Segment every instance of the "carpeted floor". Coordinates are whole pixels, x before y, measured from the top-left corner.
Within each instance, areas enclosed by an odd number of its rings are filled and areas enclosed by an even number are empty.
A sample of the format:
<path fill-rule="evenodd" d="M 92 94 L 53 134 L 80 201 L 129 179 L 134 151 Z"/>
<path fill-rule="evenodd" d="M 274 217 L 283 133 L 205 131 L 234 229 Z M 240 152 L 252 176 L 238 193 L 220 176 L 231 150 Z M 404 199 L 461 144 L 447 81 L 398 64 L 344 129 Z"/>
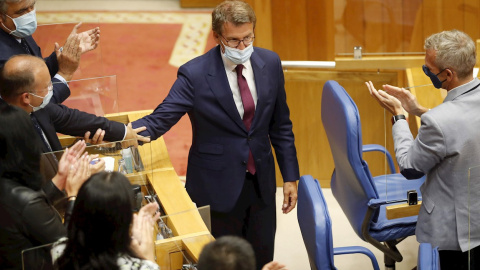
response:
<path fill-rule="evenodd" d="M 99 114 L 105 113 L 154 109 L 164 99 L 175 80 L 178 67 L 182 64 L 215 46 L 211 31 L 211 16 L 209 12 L 80 12 L 39 12 L 37 16 L 40 25 L 34 36 L 44 55 L 52 53 L 56 41 L 62 46 L 76 22 L 84 22 L 80 30 L 84 31 L 99 26 L 101 33 L 101 42 L 97 49 L 82 56 L 80 67 L 73 79 L 83 81 L 71 85 L 73 94 L 66 105 Z M 180 176 L 185 176 L 188 151 L 191 144 L 191 124 L 185 115 L 164 137 L 174 167 Z M 92 103 L 79 102 L 75 98 L 80 89 L 91 89 Z M 96 101 L 104 108 L 93 110 Z M 97 77 L 110 75 L 116 76 L 101 79 Z M 116 98 L 117 104 L 112 103 Z M 84 81 L 88 78 L 96 78 Z"/>

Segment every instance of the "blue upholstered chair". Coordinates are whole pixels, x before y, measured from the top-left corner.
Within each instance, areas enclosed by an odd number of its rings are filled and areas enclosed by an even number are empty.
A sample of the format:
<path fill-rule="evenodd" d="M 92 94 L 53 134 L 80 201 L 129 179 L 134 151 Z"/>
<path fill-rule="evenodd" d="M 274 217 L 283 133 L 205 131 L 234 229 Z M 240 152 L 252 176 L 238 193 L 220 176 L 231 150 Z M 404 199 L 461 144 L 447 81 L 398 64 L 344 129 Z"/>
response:
<path fill-rule="evenodd" d="M 417 270 L 436 270 L 440 269 L 440 264 L 439 259 L 438 248 L 432 248 L 431 244 L 427 243 L 421 243 L 419 247 L 418 257 L 417 264 Z"/>
<path fill-rule="evenodd" d="M 365 241 L 369 242 L 384 253 L 385 263 L 386 268 L 394 269 L 396 263 L 404 259 L 395 246 L 405 238 L 414 234 L 417 220 L 417 216 L 388 220 L 386 216 L 386 206 L 406 200 L 407 190 L 416 190 L 421 200 L 421 194 L 419 188 L 424 181 L 424 177 L 417 180 L 408 180 L 395 171 L 391 157 L 383 146 L 377 145 L 362 146 L 362 137 L 360 117 L 357 106 L 342 86 L 335 81 L 327 81 L 324 86 L 322 95 L 321 114 L 322 120 L 329 142 L 334 161 L 335 167 L 331 180 L 331 186 L 332 192 L 348 219 L 356 234 Z M 390 174 L 372 177 L 367 164 L 362 158 L 363 152 L 373 150 L 380 151 L 386 154 L 390 168 Z"/>
<path fill-rule="evenodd" d="M 365 247 L 357 246 L 341 247 L 333 248 L 332 227 L 328 209 L 318 180 L 314 179 L 309 175 L 305 175 L 300 178 L 298 189 L 298 203 L 297 216 L 303 238 L 307 251 L 311 267 L 311 269 L 318 270 L 329 270 L 336 269 L 334 265 L 334 255 L 338 255 L 360 253 L 367 255 L 372 261 L 373 269 L 379 270 L 379 266 L 375 257 L 371 251 Z"/>

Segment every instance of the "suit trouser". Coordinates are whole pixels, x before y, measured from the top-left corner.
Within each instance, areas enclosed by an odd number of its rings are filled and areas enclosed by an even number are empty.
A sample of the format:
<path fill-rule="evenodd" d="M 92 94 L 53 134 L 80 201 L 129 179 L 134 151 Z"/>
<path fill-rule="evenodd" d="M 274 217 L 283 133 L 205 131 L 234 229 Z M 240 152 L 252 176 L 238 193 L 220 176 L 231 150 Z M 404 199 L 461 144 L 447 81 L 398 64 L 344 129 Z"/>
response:
<path fill-rule="evenodd" d="M 211 217 L 212 235 L 216 238 L 225 235 L 234 235 L 242 237 L 249 241 L 253 248 L 256 256 L 257 269 L 261 269 L 265 264 L 273 260 L 274 248 L 274 243 L 276 227 L 276 220 L 275 197 L 268 203 L 263 202 L 260 194 L 257 177 L 247 173 L 242 191 L 238 200 L 231 212 L 223 213 L 212 211 Z"/>
<path fill-rule="evenodd" d="M 463 252 L 455 250 L 440 250 L 439 253 L 440 262 L 440 266 L 442 270 L 469 270 L 480 269 L 480 245 L 468 251 Z M 469 251 L 470 253 L 470 259 L 469 256 Z"/>

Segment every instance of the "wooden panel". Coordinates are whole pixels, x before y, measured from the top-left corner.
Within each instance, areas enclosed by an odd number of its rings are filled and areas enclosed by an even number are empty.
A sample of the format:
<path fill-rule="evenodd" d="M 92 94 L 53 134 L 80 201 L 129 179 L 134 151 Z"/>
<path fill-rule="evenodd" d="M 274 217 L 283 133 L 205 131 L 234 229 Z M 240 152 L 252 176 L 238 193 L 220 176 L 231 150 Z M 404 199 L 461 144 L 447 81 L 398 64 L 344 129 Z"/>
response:
<path fill-rule="evenodd" d="M 438 5 L 442 7 L 442 15 L 445 14 L 448 19 L 442 19 L 442 29 L 439 31 L 445 30 L 460 29 L 464 29 L 464 23 L 465 11 L 461 9 L 464 4 L 464 0 L 456 0 L 454 1 L 441 1 L 441 4 Z"/>
<path fill-rule="evenodd" d="M 307 28 L 307 40 L 308 60 L 313 61 L 329 61 L 334 60 L 335 51 L 335 47 L 333 42 L 334 38 L 334 28 L 333 21 L 334 23 L 333 1 L 329 0 L 322 1 L 307 1 L 306 6 Z"/>
<path fill-rule="evenodd" d="M 273 50 L 272 27 L 271 0 L 246 0 L 252 6 L 255 11 L 257 20 L 255 31 L 255 46 L 256 46 L 268 49 Z"/>
<path fill-rule="evenodd" d="M 476 39 L 480 38 L 480 32 L 479 21 L 478 19 L 480 15 L 480 1 L 478 0 L 464 0 L 464 1 L 463 5 L 459 8 L 465 13 L 464 20 L 464 31 L 473 38 Z M 478 57 L 477 60 L 478 62 Z"/>
<path fill-rule="evenodd" d="M 305 15 L 306 1 L 308 0 L 299 0 L 295 1 L 276 1 L 274 5 L 271 5 L 272 9 L 272 24 L 273 50 L 277 52 L 282 60 L 308 60 L 308 56 L 307 41 L 309 37 L 307 35 L 307 16 Z"/>
<path fill-rule="evenodd" d="M 335 60 L 336 64 L 336 68 L 340 70 L 346 70 L 379 69 L 391 69 L 402 70 L 406 68 L 422 66 L 424 63 L 424 56 L 393 56 L 389 57 L 364 57 L 361 59 L 354 59 L 350 57 L 336 57 Z"/>
<path fill-rule="evenodd" d="M 324 83 L 328 80 L 336 80 L 343 86 L 355 102 L 359 110 L 362 121 L 363 139 L 363 144 L 378 144 L 385 145 L 389 151 L 393 152 L 393 143 L 391 135 L 390 118 L 369 94 L 364 82 L 371 80 L 378 86 L 386 83 L 396 85 L 398 77 L 397 72 L 324 71 L 320 70 L 298 70 L 290 69 L 285 72 L 287 99 L 290 108 L 301 175 L 309 174 L 318 179 L 323 187 L 330 187 L 330 179 L 334 166 L 329 145 L 321 120 L 321 96 Z M 385 159 L 382 154 L 368 153 L 363 156 L 371 168 L 373 176 L 386 173 Z M 281 175 L 277 166 L 277 184 L 281 185 Z"/>
<path fill-rule="evenodd" d="M 346 52 L 353 53 L 353 46 L 360 46 L 365 47 L 365 28 L 363 15 L 364 13 L 364 8 L 363 1 L 353 0 L 346 0 L 345 6 L 343 8 L 343 20 L 345 29 L 344 33 L 345 43 L 343 46 L 345 47 L 345 51 L 336 51 L 336 53 L 341 52 Z M 337 2 L 334 3 L 337 5 Z"/>
<path fill-rule="evenodd" d="M 418 215 L 422 202 L 420 201 L 419 200 L 417 205 L 400 204 L 386 207 L 386 215 L 387 219 L 393 219 L 406 217 Z"/>
<path fill-rule="evenodd" d="M 364 16 L 365 38 L 365 45 L 363 48 L 363 52 L 385 52 L 387 51 L 385 38 L 384 38 L 382 29 L 386 23 L 386 18 L 384 19 L 383 13 L 385 13 L 385 18 L 387 8 L 383 0 L 364 0 L 364 11 L 363 18 Z"/>

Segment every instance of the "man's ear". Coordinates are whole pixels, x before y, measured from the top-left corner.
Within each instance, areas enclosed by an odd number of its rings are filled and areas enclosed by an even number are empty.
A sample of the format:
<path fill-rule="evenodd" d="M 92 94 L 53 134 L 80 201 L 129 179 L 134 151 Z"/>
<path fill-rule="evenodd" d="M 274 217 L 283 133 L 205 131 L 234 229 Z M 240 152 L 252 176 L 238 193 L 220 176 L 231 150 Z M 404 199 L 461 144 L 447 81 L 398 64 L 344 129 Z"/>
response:
<path fill-rule="evenodd" d="M 0 16 L 0 22 L 3 23 L 5 22 L 7 17 L 6 16 L 5 14 L 1 13 Z"/>
<path fill-rule="evenodd" d="M 18 101 L 20 105 L 24 106 L 28 106 L 31 102 L 31 98 L 32 96 L 27 92 L 20 94 L 17 100 Z"/>
<path fill-rule="evenodd" d="M 448 68 L 445 70 L 447 75 L 447 80 L 450 81 L 454 78 L 454 72 L 450 69 Z"/>

